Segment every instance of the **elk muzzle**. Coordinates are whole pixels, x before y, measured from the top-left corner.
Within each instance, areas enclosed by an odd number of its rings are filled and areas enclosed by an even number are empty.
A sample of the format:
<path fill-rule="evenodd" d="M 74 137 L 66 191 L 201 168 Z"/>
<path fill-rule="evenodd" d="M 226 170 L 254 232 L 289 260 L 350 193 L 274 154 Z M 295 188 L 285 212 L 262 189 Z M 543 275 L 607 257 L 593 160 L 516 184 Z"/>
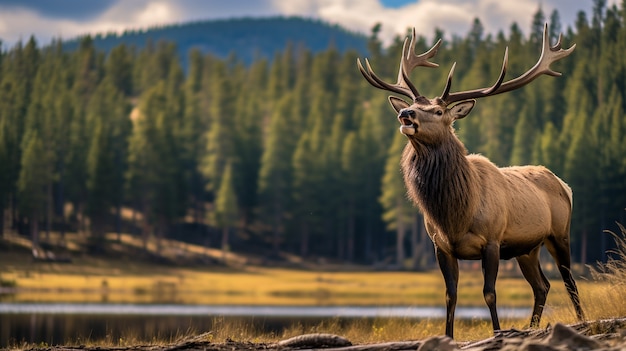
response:
<path fill-rule="evenodd" d="M 408 136 L 412 136 L 417 132 L 418 126 L 414 120 L 416 116 L 416 111 L 409 109 L 404 109 L 399 112 L 398 119 L 401 124 L 400 128 L 400 132 Z"/>

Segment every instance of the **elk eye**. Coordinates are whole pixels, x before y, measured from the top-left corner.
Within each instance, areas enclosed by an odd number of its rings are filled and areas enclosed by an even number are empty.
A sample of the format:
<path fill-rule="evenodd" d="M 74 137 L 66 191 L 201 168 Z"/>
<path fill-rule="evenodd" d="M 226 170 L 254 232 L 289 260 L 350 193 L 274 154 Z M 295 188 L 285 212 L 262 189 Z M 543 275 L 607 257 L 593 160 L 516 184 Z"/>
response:
<path fill-rule="evenodd" d="M 434 113 L 437 113 L 435 114 L 439 116 L 443 115 L 443 111 L 439 110 L 438 110 Z"/>

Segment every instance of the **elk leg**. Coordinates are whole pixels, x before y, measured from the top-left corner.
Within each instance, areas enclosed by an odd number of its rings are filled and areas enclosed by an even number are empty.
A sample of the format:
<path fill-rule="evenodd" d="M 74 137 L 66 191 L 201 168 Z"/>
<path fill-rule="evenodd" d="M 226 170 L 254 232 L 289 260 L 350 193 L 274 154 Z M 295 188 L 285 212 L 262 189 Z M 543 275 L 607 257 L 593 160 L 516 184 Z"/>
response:
<path fill-rule="evenodd" d="M 457 290 L 459 274 L 458 260 L 452 256 L 436 248 L 436 254 L 439 266 L 445 282 L 446 288 L 446 335 L 451 338 L 453 338 L 453 333 L 454 317 L 457 299 Z"/>
<path fill-rule="evenodd" d="M 485 301 L 489 309 L 492 321 L 494 332 L 500 330 L 500 326 L 497 314 L 496 303 L 496 294 L 495 285 L 498 272 L 500 255 L 499 245 L 496 243 L 489 243 L 483 248 L 482 259 L 482 266 L 484 278 L 484 286 L 483 293 Z"/>
<path fill-rule="evenodd" d="M 556 263 L 565 285 L 567 291 L 576 311 L 577 317 L 580 321 L 584 321 L 585 319 L 584 313 L 581 306 L 577 287 L 571 272 L 571 260 L 569 246 L 569 240 L 558 240 L 552 235 L 545 243 L 548 250 L 553 257 Z"/>
<path fill-rule="evenodd" d="M 531 251 L 529 254 L 516 257 L 516 259 L 523 275 L 532 288 L 534 297 L 534 305 L 530 325 L 531 328 L 535 328 L 539 327 L 540 320 L 550 287 L 549 281 L 542 272 L 539 260 L 539 254 L 541 246 L 539 246 Z"/>

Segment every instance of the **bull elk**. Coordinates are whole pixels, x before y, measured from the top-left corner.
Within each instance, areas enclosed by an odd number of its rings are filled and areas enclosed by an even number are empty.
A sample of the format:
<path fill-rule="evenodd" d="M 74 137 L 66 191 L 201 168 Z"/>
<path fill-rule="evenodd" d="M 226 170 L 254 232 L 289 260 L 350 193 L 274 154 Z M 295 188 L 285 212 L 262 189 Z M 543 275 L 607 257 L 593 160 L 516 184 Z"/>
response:
<path fill-rule="evenodd" d="M 438 67 L 430 59 L 437 53 L 441 39 L 426 53 L 415 55 L 415 29 L 410 44 L 405 38 L 397 81 L 393 84 L 385 82 L 374 73 L 368 61 L 365 61 L 366 70 L 358 59 L 358 68 L 368 82 L 375 87 L 408 97 L 412 104 L 394 96 L 388 98 L 397 115 L 401 131 L 409 139 L 401 157 L 401 169 L 409 197 L 423 212 L 427 232 L 434 244 L 437 261 L 446 284 L 446 335 L 453 338 L 453 331 L 459 273 L 458 260 L 481 260 L 484 279 L 483 295 L 490 312 L 494 332 L 500 330 L 496 307 L 496 293 L 495 286 L 500 259 L 516 258 L 523 275 L 533 289 L 534 301 L 530 327 L 538 327 L 550 285 L 539 264 L 540 248 L 544 245 L 555 260 L 578 318 L 584 320 L 577 288 L 570 270 L 570 224 L 572 209 L 572 191 L 569 186 L 549 170 L 541 166 L 520 166 L 499 168 L 484 156 L 469 153 L 454 132 L 453 122 L 468 115 L 479 98 L 500 94 L 520 88 L 542 75 L 561 76 L 549 66 L 572 53 L 576 45 L 566 49 L 561 49 L 561 35 L 554 46 L 550 46 L 546 23 L 544 27 L 542 51 L 538 62 L 521 76 L 504 82 L 508 58 L 507 47 L 499 77 L 491 87 L 451 93 L 452 78 L 456 63 L 452 65 L 442 96 L 431 99 L 422 96 L 408 77 L 411 71 L 417 66 Z"/>

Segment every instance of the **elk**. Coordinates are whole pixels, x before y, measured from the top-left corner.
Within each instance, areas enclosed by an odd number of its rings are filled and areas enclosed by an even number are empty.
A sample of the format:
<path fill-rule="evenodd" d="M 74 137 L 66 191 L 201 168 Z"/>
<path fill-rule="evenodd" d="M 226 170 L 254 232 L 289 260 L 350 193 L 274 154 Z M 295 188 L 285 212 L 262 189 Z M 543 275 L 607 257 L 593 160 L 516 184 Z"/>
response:
<path fill-rule="evenodd" d="M 359 58 L 356 63 L 363 76 L 374 87 L 407 97 L 412 103 L 394 96 L 388 97 L 400 123 L 400 131 L 409 139 L 401 158 L 401 169 L 408 196 L 423 214 L 428 234 L 434 244 L 436 257 L 446 285 L 446 335 L 452 338 L 459 272 L 458 260 L 481 260 L 484 279 L 483 296 L 490 312 L 494 333 L 500 330 L 496 306 L 496 282 L 500 259 L 516 258 L 522 274 L 532 288 L 534 301 L 530 327 L 538 327 L 550 285 L 540 266 L 540 249 L 544 244 L 554 259 L 579 319 L 584 321 L 584 315 L 580 302 L 577 287 L 570 270 L 570 225 L 573 201 L 571 188 L 544 166 L 516 166 L 499 168 L 482 155 L 468 153 L 464 145 L 455 134 L 453 123 L 469 114 L 478 99 L 507 92 L 520 88 L 542 75 L 557 76 L 562 74 L 551 69 L 551 64 L 571 54 L 576 44 L 567 49 L 561 49 L 561 35 L 554 46 L 550 46 L 546 23 L 544 27 L 541 57 L 534 66 L 518 77 L 504 82 L 508 59 L 508 48 L 506 48 L 500 75 L 491 87 L 451 93 L 452 78 L 456 64 L 452 64 L 442 96 L 429 99 L 421 95 L 409 78 L 411 71 L 417 66 L 438 67 L 436 63 L 429 61 L 437 53 L 441 40 L 422 55 L 415 55 L 415 28 L 409 45 L 407 37 L 404 42 L 397 82 L 393 84 L 385 82 L 374 73 L 367 59 L 364 68 Z"/>

